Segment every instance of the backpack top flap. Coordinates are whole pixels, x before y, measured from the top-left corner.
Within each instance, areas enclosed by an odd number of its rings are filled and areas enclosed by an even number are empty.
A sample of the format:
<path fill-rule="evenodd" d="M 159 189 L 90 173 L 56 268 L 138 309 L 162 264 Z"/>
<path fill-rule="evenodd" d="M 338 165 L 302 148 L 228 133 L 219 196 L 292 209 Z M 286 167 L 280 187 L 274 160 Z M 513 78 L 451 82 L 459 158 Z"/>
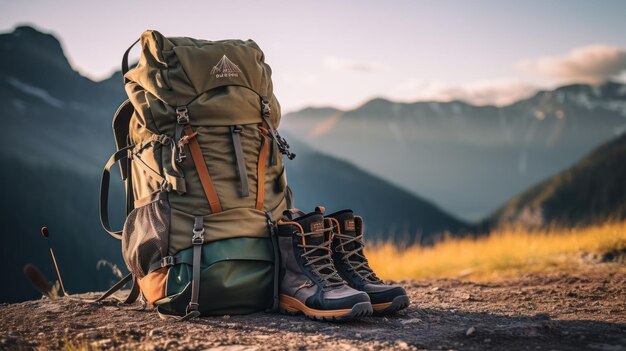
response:
<path fill-rule="evenodd" d="M 126 73 L 125 78 L 131 82 L 135 82 L 160 100 L 171 106 L 186 106 L 199 95 L 210 90 L 223 86 L 241 86 L 251 90 L 260 96 L 272 97 L 271 69 L 264 61 L 264 54 L 253 40 L 232 40 L 212 41 L 181 37 L 167 38 L 157 31 L 150 30 L 144 32 L 141 37 L 142 52 L 137 66 Z"/>

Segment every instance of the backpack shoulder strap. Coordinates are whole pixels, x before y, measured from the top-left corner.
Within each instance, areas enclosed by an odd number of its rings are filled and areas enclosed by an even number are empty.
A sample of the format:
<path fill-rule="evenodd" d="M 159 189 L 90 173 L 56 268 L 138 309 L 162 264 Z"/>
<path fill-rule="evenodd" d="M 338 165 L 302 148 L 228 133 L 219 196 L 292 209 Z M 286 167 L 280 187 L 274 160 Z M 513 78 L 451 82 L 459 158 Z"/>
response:
<path fill-rule="evenodd" d="M 105 231 L 117 239 L 121 240 L 122 231 L 113 231 L 110 225 L 108 211 L 108 200 L 110 180 L 110 168 L 117 162 L 128 157 L 128 151 L 135 145 L 129 145 L 115 152 L 109 159 L 103 170 L 101 181 L 100 194 L 100 216 L 101 224 Z"/>
<path fill-rule="evenodd" d="M 129 99 L 127 99 L 119 106 L 114 115 L 112 122 L 112 127 L 116 145 L 116 149 L 119 150 L 127 146 L 129 133 L 130 121 L 135 110 Z M 123 181 L 128 178 L 128 170 L 129 168 L 127 162 L 119 162 L 120 169 Z"/>

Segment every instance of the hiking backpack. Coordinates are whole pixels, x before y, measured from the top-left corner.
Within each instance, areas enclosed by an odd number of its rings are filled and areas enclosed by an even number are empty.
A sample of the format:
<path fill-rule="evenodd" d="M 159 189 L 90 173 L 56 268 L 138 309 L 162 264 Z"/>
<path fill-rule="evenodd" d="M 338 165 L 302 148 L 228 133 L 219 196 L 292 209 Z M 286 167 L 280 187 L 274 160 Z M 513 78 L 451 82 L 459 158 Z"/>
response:
<path fill-rule="evenodd" d="M 100 298 L 106 298 L 131 280 L 134 286 L 125 302 L 136 301 L 140 291 L 146 302 L 156 306 L 159 314 L 189 317 L 202 315 L 241 314 L 277 307 L 278 251 L 274 235 L 274 222 L 291 204 L 291 191 L 288 187 L 282 156 L 294 157 L 287 143 L 276 131 L 280 121 L 280 106 L 273 93 L 270 68 L 264 61 L 264 54 L 253 40 L 211 41 L 180 37 L 165 37 L 157 31 L 145 31 L 140 38 L 141 52 L 137 65 L 129 70 L 127 49 L 122 61 L 122 72 L 128 100 L 121 104 L 113 119 L 113 130 L 117 151 L 108 161 L 102 174 L 100 209 L 101 222 L 107 232 L 122 242 L 122 254 L 130 273 Z M 112 231 L 108 217 L 108 192 L 111 166 L 119 164 L 126 191 L 126 219 L 122 231 Z"/>

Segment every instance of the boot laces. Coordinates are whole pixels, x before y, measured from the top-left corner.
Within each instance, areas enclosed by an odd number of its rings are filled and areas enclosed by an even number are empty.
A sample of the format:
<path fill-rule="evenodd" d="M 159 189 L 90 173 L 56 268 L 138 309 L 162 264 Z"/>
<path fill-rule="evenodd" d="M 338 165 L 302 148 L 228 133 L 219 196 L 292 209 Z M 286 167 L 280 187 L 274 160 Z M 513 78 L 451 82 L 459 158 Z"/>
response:
<path fill-rule="evenodd" d="M 332 239 L 326 240 L 317 245 L 307 244 L 307 237 L 314 235 L 323 235 L 332 230 L 332 228 L 326 228 L 321 230 L 303 233 L 297 233 L 297 235 L 303 238 L 303 242 L 297 245 L 303 249 L 302 257 L 305 259 L 305 266 L 311 266 L 311 271 L 323 281 L 325 282 L 323 289 L 328 290 L 333 287 L 344 285 L 343 279 L 338 275 L 332 259 L 332 251 L 330 247 Z"/>
<path fill-rule="evenodd" d="M 367 259 L 364 254 L 363 249 L 364 249 L 363 234 L 353 236 L 335 232 L 334 234 L 340 239 L 339 249 L 342 254 L 343 252 L 342 260 L 348 265 L 348 270 L 355 273 L 363 279 L 371 283 L 381 283 L 382 281 L 370 267 Z M 345 247 L 352 243 L 356 243 L 356 249 L 346 251 Z"/>

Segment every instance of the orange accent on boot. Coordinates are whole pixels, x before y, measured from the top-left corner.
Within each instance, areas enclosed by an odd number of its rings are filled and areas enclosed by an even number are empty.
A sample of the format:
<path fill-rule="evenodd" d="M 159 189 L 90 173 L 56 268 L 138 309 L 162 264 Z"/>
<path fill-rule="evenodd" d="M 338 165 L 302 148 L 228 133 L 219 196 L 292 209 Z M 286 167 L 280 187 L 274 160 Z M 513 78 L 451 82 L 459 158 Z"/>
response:
<path fill-rule="evenodd" d="M 288 296 L 284 294 L 280 294 L 280 307 L 285 310 L 289 312 L 301 312 L 305 314 L 310 316 L 327 317 L 340 317 L 350 313 L 352 309 L 324 310 L 319 310 L 307 307 L 306 305 L 295 298 Z"/>
<path fill-rule="evenodd" d="M 284 224 L 288 224 L 297 226 L 302 234 L 304 233 L 303 227 L 298 223 L 296 222 L 291 221 L 287 221 L 279 220 L 277 224 L 280 225 Z M 304 236 L 302 236 L 302 243 L 303 245 L 307 244 L 305 242 Z"/>
<path fill-rule="evenodd" d="M 387 308 L 393 303 L 391 302 L 388 302 L 384 303 L 372 304 L 372 307 L 375 312 L 379 312 L 382 311 Z"/>
<path fill-rule="evenodd" d="M 150 273 L 137 281 L 141 290 L 148 303 L 152 304 L 156 301 L 165 297 L 166 281 L 167 276 L 169 267 L 162 267 Z"/>
<path fill-rule="evenodd" d="M 337 231 L 337 233 L 341 234 L 341 227 L 339 221 L 336 219 L 331 217 L 327 217 L 330 221 L 334 223 L 334 225 L 332 226 L 336 227 Z"/>
<path fill-rule="evenodd" d="M 363 218 L 360 216 L 354 216 L 355 221 L 355 225 L 357 233 L 357 235 L 359 235 L 363 234 Z"/>

